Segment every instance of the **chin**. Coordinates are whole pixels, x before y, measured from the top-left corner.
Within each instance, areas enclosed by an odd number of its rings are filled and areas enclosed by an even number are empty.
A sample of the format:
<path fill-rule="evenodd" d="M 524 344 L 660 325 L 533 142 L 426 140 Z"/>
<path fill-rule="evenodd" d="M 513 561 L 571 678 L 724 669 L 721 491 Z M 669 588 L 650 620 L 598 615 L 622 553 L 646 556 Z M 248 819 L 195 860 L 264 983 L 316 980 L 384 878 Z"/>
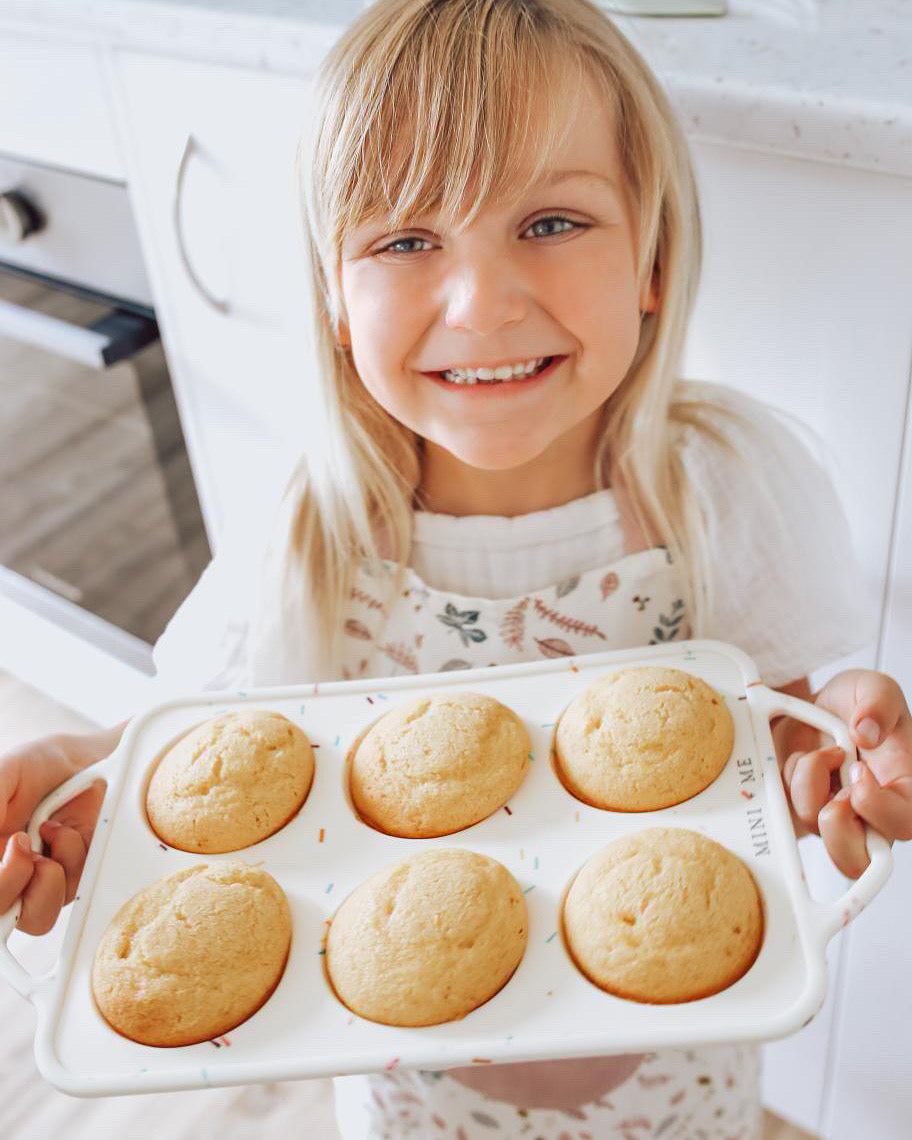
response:
<path fill-rule="evenodd" d="M 488 471 L 503 471 L 518 468 L 534 461 L 541 453 L 542 449 L 531 449 L 526 441 L 525 446 L 505 449 L 502 445 L 491 448 L 446 448 L 454 457 L 468 466 L 476 469 Z"/>

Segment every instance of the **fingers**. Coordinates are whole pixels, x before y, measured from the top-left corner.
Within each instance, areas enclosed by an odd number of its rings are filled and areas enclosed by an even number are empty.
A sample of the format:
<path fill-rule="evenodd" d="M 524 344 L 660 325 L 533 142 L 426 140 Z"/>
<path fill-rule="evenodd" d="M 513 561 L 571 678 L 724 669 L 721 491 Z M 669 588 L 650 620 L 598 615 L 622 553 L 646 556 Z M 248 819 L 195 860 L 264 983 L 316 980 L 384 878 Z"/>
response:
<path fill-rule="evenodd" d="M 22 894 L 22 911 L 16 927 L 26 933 L 36 935 L 47 933 L 54 925 L 64 904 L 64 898 L 66 885 L 63 868 L 57 862 L 40 855 L 35 860 L 32 877 Z"/>
<path fill-rule="evenodd" d="M 42 839 L 47 846 L 50 858 L 60 864 L 63 869 L 65 882 L 65 891 L 64 904 L 71 902 L 75 896 L 87 853 L 88 843 L 76 828 L 65 826 L 55 820 L 49 820 L 43 824 L 39 830 Z"/>
<path fill-rule="evenodd" d="M 853 740 L 857 747 L 873 749 L 896 730 L 901 721 L 908 720 L 909 711 L 901 688 L 893 678 L 874 670 L 845 670 L 831 679 L 818 694 L 815 702 L 849 724 Z"/>
<path fill-rule="evenodd" d="M 772 734 L 778 755 L 787 757 L 796 752 L 810 752 L 822 747 L 832 746 L 832 739 L 824 734 L 817 728 L 787 716 L 781 716 L 775 723 Z"/>
<path fill-rule="evenodd" d="M 65 877 L 62 866 L 32 851 L 27 836 L 21 832 L 9 837 L 0 868 L 0 912 L 5 913 L 21 895 L 23 907 L 16 927 L 26 933 L 35 935 L 44 934 L 52 928 L 62 908 L 65 890 Z"/>
<path fill-rule="evenodd" d="M 105 788 L 104 781 L 96 781 L 88 789 L 60 808 L 51 819 L 41 825 L 39 832 L 48 854 L 33 853 L 27 833 L 18 830 L 8 838 L 0 867 L 0 914 L 8 911 L 19 897 L 23 901 L 17 928 L 32 935 L 44 934 L 54 925 L 61 909 L 75 897 Z"/>
<path fill-rule="evenodd" d="M 852 879 L 857 879 L 869 863 L 865 842 L 864 823 L 854 812 L 849 799 L 850 789 L 841 790 L 821 811 L 818 817 L 819 833 L 833 862 L 842 873 Z"/>
<path fill-rule="evenodd" d="M 88 788 L 62 806 L 50 817 L 50 821 L 56 821 L 77 831 L 88 848 L 106 789 L 105 781 L 97 780 Z"/>
<path fill-rule="evenodd" d="M 855 698 L 856 704 L 850 727 L 856 746 L 872 749 L 878 746 L 884 739 L 895 731 L 901 718 L 908 715 L 908 710 L 902 690 L 894 679 L 881 673 L 864 671 L 855 683 Z"/>
<path fill-rule="evenodd" d="M 103 781 L 96 781 L 89 788 L 60 808 L 39 830 L 42 839 L 48 848 L 48 854 L 63 867 L 66 885 L 65 902 L 69 903 L 74 899 L 106 786 Z"/>
<path fill-rule="evenodd" d="M 9 805 L 14 798 L 18 787 L 19 779 L 17 770 L 11 765 L 0 765 L 0 831 L 4 830 L 5 822 Z"/>
<path fill-rule="evenodd" d="M 839 791 L 821 811 L 818 820 L 819 832 L 837 868 L 852 879 L 857 878 L 869 863 L 865 842 L 865 824 L 869 824 L 889 841 L 912 838 L 912 777 L 902 777 L 885 786 L 881 786 L 867 765 L 857 761 L 853 768 L 853 783 Z"/>
<path fill-rule="evenodd" d="M 832 775 L 846 758 L 842 748 L 834 747 L 805 752 L 793 752 L 787 759 L 783 767 L 783 779 L 788 790 L 794 815 L 809 829 L 817 831 L 819 812 L 831 797 L 832 785 Z"/>
<path fill-rule="evenodd" d="M 6 913 L 19 897 L 32 877 L 35 859 L 28 836 L 20 832 L 10 836 L 7 841 L 0 866 L 0 913 Z"/>
<path fill-rule="evenodd" d="M 808 828 L 819 833 L 833 862 L 842 873 L 853 879 L 858 877 L 869 863 L 865 840 L 865 823 L 869 824 L 890 840 L 912 838 L 912 776 L 899 778 L 882 787 L 866 764 L 857 761 L 852 772 L 858 779 L 832 796 L 835 775 L 845 758 L 843 750 L 835 747 L 806 752 L 794 752 L 786 759 L 782 773 L 795 818 Z"/>
<path fill-rule="evenodd" d="M 906 840 L 912 838 L 912 776 L 900 777 L 882 786 L 865 763 L 857 762 L 853 767 L 853 776 L 858 776 L 848 790 L 848 799 L 855 813 L 889 840 Z"/>

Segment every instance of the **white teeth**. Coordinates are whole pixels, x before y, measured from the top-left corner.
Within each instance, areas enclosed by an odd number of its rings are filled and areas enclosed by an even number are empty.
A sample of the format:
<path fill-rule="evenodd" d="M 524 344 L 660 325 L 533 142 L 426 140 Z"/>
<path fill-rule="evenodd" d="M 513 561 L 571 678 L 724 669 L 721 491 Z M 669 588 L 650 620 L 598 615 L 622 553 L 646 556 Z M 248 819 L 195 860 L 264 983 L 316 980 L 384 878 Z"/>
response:
<path fill-rule="evenodd" d="M 450 369 L 443 372 L 443 377 L 449 382 L 459 384 L 475 384 L 479 382 L 487 382 L 508 381 L 514 378 L 527 376 L 534 372 L 541 370 L 543 363 L 550 358 L 545 357 L 514 366 L 503 366 L 493 369 L 483 367 L 476 369 Z"/>

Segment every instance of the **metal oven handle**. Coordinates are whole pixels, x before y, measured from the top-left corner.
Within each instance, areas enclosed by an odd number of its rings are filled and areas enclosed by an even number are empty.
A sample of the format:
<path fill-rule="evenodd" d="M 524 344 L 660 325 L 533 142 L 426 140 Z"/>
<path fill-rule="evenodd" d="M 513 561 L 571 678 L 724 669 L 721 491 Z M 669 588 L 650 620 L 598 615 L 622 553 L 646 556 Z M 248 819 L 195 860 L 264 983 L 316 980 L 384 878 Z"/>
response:
<path fill-rule="evenodd" d="M 19 342 L 45 349 L 57 355 L 98 370 L 104 370 L 134 355 L 141 349 L 159 338 L 158 326 L 154 319 L 124 310 L 114 309 L 86 327 L 0 299 L 0 333 Z"/>

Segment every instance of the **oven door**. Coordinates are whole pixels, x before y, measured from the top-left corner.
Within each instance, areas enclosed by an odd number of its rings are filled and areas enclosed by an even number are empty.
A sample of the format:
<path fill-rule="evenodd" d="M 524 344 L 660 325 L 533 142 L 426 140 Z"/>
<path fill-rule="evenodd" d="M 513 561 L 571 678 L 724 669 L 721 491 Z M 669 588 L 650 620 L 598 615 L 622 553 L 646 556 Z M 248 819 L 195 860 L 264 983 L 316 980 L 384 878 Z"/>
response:
<path fill-rule="evenodd" d="M 150 648 L 209 561 L 210 551 L 169 374 L 152 309 L 0 261 L 0 468 L 4 490 L 0 500 L 0 663 L 97 721 L 108 721 L 133 712 L 153 672 Z"/>

